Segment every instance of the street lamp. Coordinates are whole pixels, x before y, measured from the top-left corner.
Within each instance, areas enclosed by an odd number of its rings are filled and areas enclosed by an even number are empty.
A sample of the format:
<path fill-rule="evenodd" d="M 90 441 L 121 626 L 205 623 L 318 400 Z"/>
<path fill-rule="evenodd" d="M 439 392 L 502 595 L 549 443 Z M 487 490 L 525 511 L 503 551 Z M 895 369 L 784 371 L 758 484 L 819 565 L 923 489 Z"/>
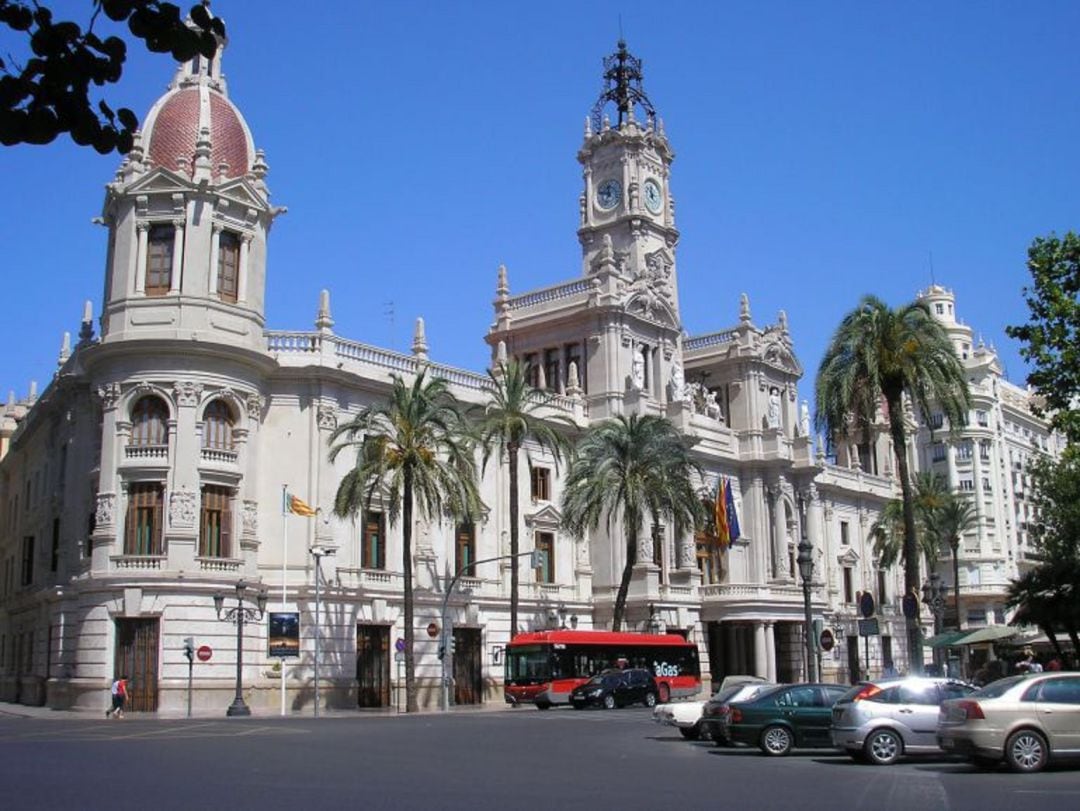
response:
<path fill-rule="evenodd" d="M 337 550 L 319 545 L 310 547 L 309 551 L 315 560 L 315 607 L 314 630 L 314 717 L 319 718 L 319 704 L 320 700 L 319 689 L 320 632 L 320 604 L 321 558 L 333 554 Z"/>
<path fill-rule="evenodd" d="M 258 622 L 264 617 L 268 598 L 265 588 L 260 588 L 256 595 L 257 608 L 244 606 L 245 593 L 249 586 L 243 579 L 236 583 L 237 606 L 223 611 L 225 596 L 222 592 L 215 593 L 213 599 L 218 619 L 222 621 L 233 622 L 237 627 L 237 645 L 235 691 L 234 701 L 227 709 L 227 716 L 251 716 L 251 711 L 244 701 L 242 691 L 243 643 L 243 630 L 245 622 Z"/>
<path fill-rule="evenodd" d="M 946 605 L 946 600 L 949 589 L 948 585 L 942 582 L 940 576 L 936 573 L 931 573 L 928 580 L 922 587 L 922 600 L 930 608 L 934 622 L 934 632 L 935 636 L 941 633 Z M 935 663 L 939 665 L 939 648 L 934 648 L 933 652 Z"/>
<path fill-rule="evenodd" d="M 798 545 L 797 563 L 802 581 L 804 609 L 804 631 L 806 646 L 807 678 L 810 683 L 816 681 L 812 615 L 811 614 L 811 592 L 813 573 L 812 545 L 804 535 Z"/>

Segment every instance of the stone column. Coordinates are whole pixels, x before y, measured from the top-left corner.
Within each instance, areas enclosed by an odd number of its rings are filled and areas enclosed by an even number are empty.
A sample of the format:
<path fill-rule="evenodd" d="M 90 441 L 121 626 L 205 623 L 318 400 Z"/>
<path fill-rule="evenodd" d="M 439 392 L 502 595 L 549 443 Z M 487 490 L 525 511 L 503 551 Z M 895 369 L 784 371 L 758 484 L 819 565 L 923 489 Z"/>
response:
<path fill-rule="evenodd" d="M 754 623 L 754 675 L 765 678 L 768 672 L 768 663 L 766 645 L 766 623 L 758 621 Z"/>
<path fill-rule="evenodd" d="M 249 264 L 250 244 L 252 240 L 252 236 L 247 234 L 243 234 L 240 239 L 237 296 L 237 303 L 246 303 L 249 279 Z"/>
<path fill-rule="evenodd" d="M 765 678 L 769 681 L 775 683 L 777 679 L 777 669 L 775 635 L 775 623 L 771 622 L 765 622 L 766 670 Z"/>
<path fill-rule="evenodd" d="M 738 673 L 737 652 L 737 638 L 735 625 L 729 621 L 721 623 L 724 635 L 724 651 L 723 674 L 728 675 Z"/>
<path fill-rule="evenodd" d="M 183 257 L 185 226 L 185 221 L 182 219 L 177 219 L 173 221 L 174 229 L 174 243 L 172 259 L 170 293 L 179 293 L 181 289 L 181 280 L 183 264 Z"/>
<path fill-rule="evenodd" d="M 773 577 L 778 580 L 790 579 L 787 563 L 787 527 L 785 516 L 784 501 L 782 497 L 782 492 L 778 486 L 774 491 L 772 502 L 773 510 L 772 518 L 773 522 Z"/>
<path fill-rule="evenodd" d="M 208 296 L 212 297 L 217 296 L 218 292 L 219 259 L 220 247 L 220 237 L 222 230 L 221 225 L 214 223 L 212 226 L 212 232 L 210 249 L 209 266 L 210 267 Z"/>
<path fill-rule="evenodd" d="M 141 221 L 137 223 L 137 246 L 134 271 L 132 275 L 134 283 L 134 291 L 136 295 L 144 295 L 145 291 L 146 266 L 147 258 L 149 223 Z"/>
<path fill-rule="evenodd" d="M 198 514 L 201 483 L 198 468 L 201 452 L 197 422 L 203 388 L 201 384 L 191 381 L 177 381 L 173 387 L 175 418 L 170 424 L 169 455 L 171 479 L 167 484 L 167 517 L 165 531 L 165 543 L 169 569 L 194 570 L 198 544 Z"/>
<path fill-rule="evenodd" d="M 97 393 L 102 405 L 102 432 L 97 497 L 93 506 L 95 513 L 95 528 L 91 539 L 92 553 L 91 569 L 95 573 L 107 573 L 110 566 L 110 555 L 119 553 L 120 549 L 118 543 L 123 524 L 119 512 L 122 508 L 117 474 L 118 454 L 123 452 L 117 436 L 118 406 L 121 394 L 120 383 L 109 383 L 98 387 Z"/>
<path fill-rule="evenodd" d="M 249 557 L 257 557 L 260 544 L 259 529 L 259 507 L 257 499 L 259 483 L 259 430 L 261 426 L 263 399 L 259 394 L 249 394 L 245 402 L 246 424 L 247 428 L 238 460 L 243 475 L 238 486 L 237 503 L 240 526 L 240 551 L 245 560 Z"/>

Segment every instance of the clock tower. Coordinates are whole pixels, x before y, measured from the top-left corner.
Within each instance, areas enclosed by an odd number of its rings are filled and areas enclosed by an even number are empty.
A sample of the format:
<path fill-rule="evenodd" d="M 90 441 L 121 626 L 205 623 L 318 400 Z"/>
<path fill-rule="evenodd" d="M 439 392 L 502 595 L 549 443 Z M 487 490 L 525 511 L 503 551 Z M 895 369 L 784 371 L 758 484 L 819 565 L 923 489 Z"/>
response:
<path fill-rule="evenodd" d="M 674 249 L 680 236 L 674 222 L 674 207 L 669 185 L 670 168 L 674 155 L 655 110 L 642 88 L 642 62 L 628 52 L 624 41 L 619 40 L 616 52 L 604 60 L 605 88 L 586 121 L 584 141 L 577 158 L 583 167 L 584 188 L 580 200 L 580 225 L 578 233 L 583 252 L 583 272 L 586 277 L 615 272 L 630 284 L 647 288 L 649 307 L 663 309 L 676 326 L 679 322 Z"/>

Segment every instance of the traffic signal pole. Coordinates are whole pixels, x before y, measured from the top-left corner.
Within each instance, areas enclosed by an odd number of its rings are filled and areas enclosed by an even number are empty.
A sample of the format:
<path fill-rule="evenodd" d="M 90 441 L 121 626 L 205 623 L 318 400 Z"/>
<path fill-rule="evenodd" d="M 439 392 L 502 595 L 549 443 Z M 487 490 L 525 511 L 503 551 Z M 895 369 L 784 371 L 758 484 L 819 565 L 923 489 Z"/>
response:
<path fill-rule="evenodd" d="M 445 592 L 440 615 L 441 619 L 440 636 L 438 655 L 441 661 L 441 708 L 444 713 L 449 709 L 449 679 L 447 671 L 448 654 L 453 654 L 453 637 L 448 628 L 447 615 L 448 601 L 456 586 L 460 577 L 480 564 L 530 555 L 534 561 L 534 568 L 538 568 L 544 553 L 540 550 L 533 550 L 515 555 L 504 555 L 475 561 L 459 569 L 453 576 Z M 511 638 L 514 633 L 511 628 Z"/>

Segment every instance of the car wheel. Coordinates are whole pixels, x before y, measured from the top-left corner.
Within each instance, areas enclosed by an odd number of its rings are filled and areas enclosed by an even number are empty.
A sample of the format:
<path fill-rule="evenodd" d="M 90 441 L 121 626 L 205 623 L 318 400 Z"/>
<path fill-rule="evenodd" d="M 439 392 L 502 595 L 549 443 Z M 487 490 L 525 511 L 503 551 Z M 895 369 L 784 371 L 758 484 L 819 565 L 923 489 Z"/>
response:
<path fill-rule="evenodd" d="M 539 710 L 546 710 L 550 709 L 552 705 L 549 702 L 544 701 L 540 702 L 536 702 L 536 705 Z"/>
<path fill-rule="evenodd" d="M 733 745 L 729 739 L 722 737 L 713 737 L 712 739 L 715 746 L 720 747 L 727 748 L 731 748 Z"/>
<path fill-rule="evenodd" d="M 992 770 L 996 769 L 1000 761 L 996 758 L 978 755 L 976 755 L 971 757 L 971 762 L 978 768 L 984 770 Z"/>
<path fill-rule="evenodd" d="M 650 691 L 645 694 L 644 702 L 645 706 L 650 708 L 654 707 L 657 703 L 657 697 L 656 693 Z"/>
<path fill-rule="evenodd" d="M 616 708 L 616 703 L 615 698 L 612 694 L 608 694 L 603 697 L 602 703 L 604 708 L 610 710 Z"/>
<path fill-rule="evenodd" d="M 1026 773 L 1037 772 L 1043 769 L 1048 759 L 1048 745 L 1046 739 L 1036 731 L 1024 729 L 1017 732 L 1010 736 L 1005 747 L 1005 759 L 1012 771 Z"/>
<path fill-rule="evenodd" d="M 682 736 L 686 739 L 695 741 L 701 739 L 700 725 L 696 724 L 692 727 L 687 728 L 685 727 L 680 727 L 679 730 Z"/>
<path fill-rule="evenodd" d="M 761 735 L 760 747 L 765 754 L 772 756 L 786 756 L 790 751 L 793 744 L 791 732 L 785 726 L 773 725 L 765 728 Z"/>
<path fill-rule="evenodd" d="M 864 745 L 864 751 L 867 759 L 875 765 L 884 766 L 893 764 L 903 754 L 903 745 L 901 740 L 895 732 L 887 729 L 880 729 L 872 732 L 867 738 Z"/>
<path fill-rule="evenodd" d="M 658 687 L 658 699 L 660 703 L 667 703 L 670 699 L 670 689 L 668 685 L 662 682 Z"/>

